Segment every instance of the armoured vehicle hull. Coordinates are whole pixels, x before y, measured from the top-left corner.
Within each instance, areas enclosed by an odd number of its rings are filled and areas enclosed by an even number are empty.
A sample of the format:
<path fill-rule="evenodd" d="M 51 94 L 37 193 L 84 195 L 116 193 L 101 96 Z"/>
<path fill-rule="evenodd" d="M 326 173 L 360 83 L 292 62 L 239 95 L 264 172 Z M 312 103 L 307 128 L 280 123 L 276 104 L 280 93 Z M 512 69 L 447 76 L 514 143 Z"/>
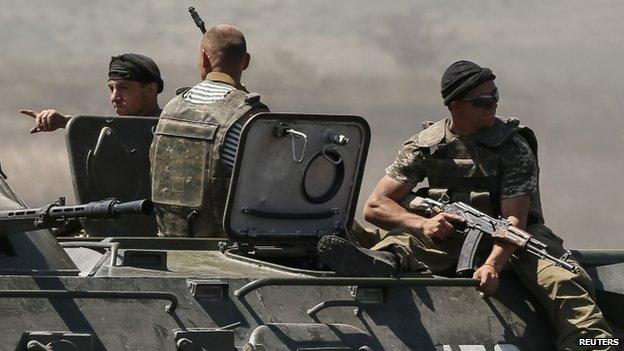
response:
<path fill-rule="evenodd" d="M 224 220 L 227 238 L 181 238 L 114 236 L 69 237 L 56 239 L 46 230 L 0 236 L 0 350 L 443 350 L 499 350 L 554 350 L 554 331 L 544 311 L 510 270 L 503 273 L 501 289 L 490 298 L 478 294 L 475 280 L 419 274 L 369 278 L 339 277 L 317 263 L 313 248 L 319 237 L 330 234 L 349 235 L 370 136 L 365 120 L 358 117 L 268 114 L 253 118 L 243 129 Z M 624 250 L 573 252 L 594 279 L 599 304 L 620 337 L 624 323 Z M 24 205 L 2 177 L 0 186 L 3 209 Z M 99 174 L 83 177 L 78 160 L 72 170 L 78 195 L 88 193 L 79 187 L 90 187 Z M 113 140 L 111 150 L 100 149 L 101 155 L 115 151 L 146 150 L 150 138 L 130 149 L 122 137 Z M 128 173 L 139 175 L 136 192 L 123 183 L 122 192 L 148 198 L 140 167 Z M 84 225 L 98 233 L 114 233 L 119 224 L 106 221 Z M 103 118 L 95 118 L 94 128 L 123 128 L 123 123 L 133 123 L 131 117 L 102 125 Z M 75 146 L 72 139 L 69 152 L 76 161 L 89 154 L 91 147 Z M 273 126 L 306 134 L 306 141 L 275 132 Z M 115 196 L 113 183 L 102 181 L 112 193 L 102 195 Z M 256 175 L 265 170 L 276 177 Z M 78 118 L 71 123 L 85 128 Z M 91 133 L 101 139 L 103 134 Z"/>
<path fill-rule="evenodd" d="M 305 271 L 258 261 L 228 251 L 220 252 L 215 239 L 130 239 L 118 238 L 104 242 L 119 244 L 115 266 L 110 267 L 110 250 L 104 254 L 93 248 L 67 248 L 71 258 L 84 263 L 79 276 L 3 276 L 0 285 L 3 350 L 23 350 L 34 340 L 44 345 L 74 344 L 77 350 L 202 350 L 232 350 L 245 347 L 258 350 L 547 350 L 553 347 L 554 331 L 542 309 L 510 271 L 505 273 L 501 290 L 492 298 L 483 298 L 476 292 L 474 281 L 458 278 L 403 276 L 399 278 L 359 278 L 337 277 L 326 271 Z M 621 314 L 616 314 L 623 299 L 621 293 L 599 289 L 603 310 L 613 312 L 614 324 L 620 332 Z M 621 263 L 589 270 L 610 279 L 621 279 Z M 63 240 L 61 244 L 66 245 L 74 240 Z"/>

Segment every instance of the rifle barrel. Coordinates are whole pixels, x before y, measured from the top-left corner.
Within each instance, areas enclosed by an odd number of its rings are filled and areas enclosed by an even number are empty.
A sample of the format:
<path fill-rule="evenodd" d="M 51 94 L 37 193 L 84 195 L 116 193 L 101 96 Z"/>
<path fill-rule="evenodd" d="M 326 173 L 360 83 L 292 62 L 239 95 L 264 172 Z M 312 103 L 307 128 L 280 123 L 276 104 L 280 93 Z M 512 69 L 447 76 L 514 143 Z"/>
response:
<path fill-rule="evenodd" d="M 193 6 L 188 6 L 188 10 L 191 15 L 191 16 L 197 27 L 201 30 L 202 34 L 205 34 L 206 32 L 205 24 Z"/>
<path fill-rule="evenodd" d="M 543 249 L 538 249 L 530 244 L 526 246 L 527 251 L 543 259 L 551 262 L 557 266 L 559 266 L 573 273 L 578 273 L 580 269 L 576 266 L 553 256 L 548 253 Z"/>

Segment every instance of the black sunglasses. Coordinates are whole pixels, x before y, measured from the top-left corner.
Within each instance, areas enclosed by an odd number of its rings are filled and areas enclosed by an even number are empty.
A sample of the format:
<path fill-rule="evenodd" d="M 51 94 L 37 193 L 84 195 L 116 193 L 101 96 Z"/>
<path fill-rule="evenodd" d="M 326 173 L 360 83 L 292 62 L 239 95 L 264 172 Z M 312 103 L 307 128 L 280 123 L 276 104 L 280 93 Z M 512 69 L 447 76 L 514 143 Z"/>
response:
<path fill-rule="evenodd" d="M 489 108 L 499 101 L 499 97 L 498 88 L 496 88 L 488 95 L 482 95 L 475 97 L 461 99 L 458 101 L 467 101 L 471 103 L 474 107 L 481 108 Z"/>

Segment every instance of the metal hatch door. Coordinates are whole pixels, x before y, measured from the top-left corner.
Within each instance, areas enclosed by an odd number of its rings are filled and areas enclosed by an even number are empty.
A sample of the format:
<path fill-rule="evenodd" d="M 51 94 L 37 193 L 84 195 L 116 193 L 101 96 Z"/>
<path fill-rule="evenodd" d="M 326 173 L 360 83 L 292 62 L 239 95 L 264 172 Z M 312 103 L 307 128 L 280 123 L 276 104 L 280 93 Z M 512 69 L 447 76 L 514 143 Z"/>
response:
<path fill-rule="evenodd" d="M 66 141 L 75 195 L 77 204 L 111 198 L 116 198 L 123 202 L 141 199 L 149 199 L 151 195 L 149 157 L 149 151 L 153 135 L 153 130 L 158 121 L 157 117 L 138 117 L 78 116 L 71 119 L 67 127 Z M 144 216 L 140 218 L 124 218 L 114 221 L 95 221 L 87 220 L 81 221 L 87 233 L 92 236 L 155 236 L 157 232 L 155 218 L 151 216 Z"/>
<path fill-rule="evenodd" d="M 319 238 L 325 235 L 343 233 L 352 223 L 356 207 L 370 139 L 370 129 L 367 122 L 359 116 L 277 113 L 261 113 L 251 118 L 242 129 L 226 207 L 224 222 L 224 230 L 233 241 L 251 244 L 285 245 L 308 243 L 314 245 Z"/>

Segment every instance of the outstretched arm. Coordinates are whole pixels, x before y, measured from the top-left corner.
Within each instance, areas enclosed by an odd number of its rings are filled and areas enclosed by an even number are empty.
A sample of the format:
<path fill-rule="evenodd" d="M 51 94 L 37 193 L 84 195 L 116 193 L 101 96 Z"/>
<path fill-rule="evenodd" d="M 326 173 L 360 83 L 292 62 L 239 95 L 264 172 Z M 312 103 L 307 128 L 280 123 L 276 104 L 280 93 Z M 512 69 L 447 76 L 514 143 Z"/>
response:
<path fill-rule="evenodd" d="M 35 126 L 30 129 L 30 133 L 45 132 L 53 131 L 60 128 L 65 128 L 66 125 L 71 117 L 71 116 L 62 114 L 57 111 L 52 109 L 48 109 L 36 112 L 29 110 L 20 110 L 20 113 L 31 117 L 35 119 Z"/>

